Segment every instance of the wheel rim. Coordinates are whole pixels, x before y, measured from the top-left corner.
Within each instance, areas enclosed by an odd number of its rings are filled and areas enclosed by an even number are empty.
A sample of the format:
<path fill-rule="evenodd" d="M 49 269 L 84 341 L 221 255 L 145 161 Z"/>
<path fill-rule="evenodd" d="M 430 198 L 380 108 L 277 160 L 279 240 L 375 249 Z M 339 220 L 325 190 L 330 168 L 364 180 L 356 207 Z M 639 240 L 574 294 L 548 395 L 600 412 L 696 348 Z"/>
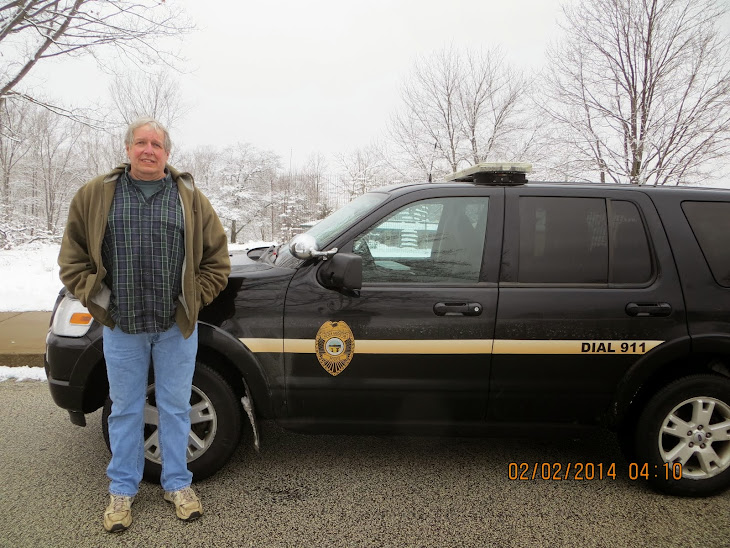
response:
<path fill-rule="evenodd" d="M 215 437 L 217 429 L 217 417 L 213 403 L 205 393 L 193 384 L 191 394 L 191 406 L 190 415 L 191 429 L 188 437 L 187 452 L 187 463 L 199 458 L 205 453 L 212 443 Z M 145 459 L 161 465 L 159 438 L 158 431 L 159 416 L 154 397 L 154 384 L 149 384 L 147 390 L 147 394 L 144 413 L 145 426 L 144 431 L 144 437 Z"/>
<path fill-rule="evenodd" d="M 694 479 L 706 479 L 719 475 L 730 466 L 730 407 L 723 401 L 710 397 L 695 397 L 686 400 L 675 407 L 664 419 L 659 435 L 659 449 L 661 457 L 666 463 L 678 463 L 682 465 L 682 477 Z"/>

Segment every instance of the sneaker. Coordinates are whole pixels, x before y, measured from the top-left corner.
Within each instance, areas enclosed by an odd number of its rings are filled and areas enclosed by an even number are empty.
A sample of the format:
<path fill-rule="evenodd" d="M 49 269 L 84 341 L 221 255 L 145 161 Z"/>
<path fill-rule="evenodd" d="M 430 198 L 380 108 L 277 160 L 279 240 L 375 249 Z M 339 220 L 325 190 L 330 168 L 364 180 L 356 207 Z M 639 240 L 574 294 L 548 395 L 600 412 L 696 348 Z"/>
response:
<path fill-rule="evenodd" d="M 174 503 L 177 517 L 182 520 L 188 521 L 196 519 L 202 516 L 203 511 L 202 506 L 200 501 L 191 487 L 187 487 L 173 492 L 165 492 L 164 497 L 166 501 Z"/>
<path fill-rule="evenodd" d="M 110 495 L 110 503 L 104 513 L 104 527 L 107 532 L 121 532 L 125 530 L 131 525 L 132 519 L 131 508 L 134 498 L 129 496 Z"/>

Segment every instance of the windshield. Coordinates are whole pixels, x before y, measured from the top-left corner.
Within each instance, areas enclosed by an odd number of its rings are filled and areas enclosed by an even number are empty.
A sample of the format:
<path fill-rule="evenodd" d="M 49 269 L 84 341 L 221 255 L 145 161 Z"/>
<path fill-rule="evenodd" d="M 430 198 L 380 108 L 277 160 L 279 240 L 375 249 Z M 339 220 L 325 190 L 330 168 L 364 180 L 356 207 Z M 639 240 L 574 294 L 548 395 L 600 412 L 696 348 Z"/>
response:
<path fill-rule="evenodd" d="M 314 237 L 319 248 L 322 249 L 356 220 L 360 218 L 373 209 L 387 198 L 387 194 L 375 193 L 369 193 L 360 196 L 348 204 L 344 206 L 310 228 L 306 233 Z"/>
<path fill-rule="evenodd" d="M 318 248 L 321 250 L 355 221 L 361 218 L 387 199 L 388 194 L 372 192 L 362 195 L 347 204 L 316 224 L 305 232 L 315 238 Z M 288 244 L 280 247 L 275 263 L 280 266 L 287 266 L 290 260 L 295 259 L 289 254 Z"/>

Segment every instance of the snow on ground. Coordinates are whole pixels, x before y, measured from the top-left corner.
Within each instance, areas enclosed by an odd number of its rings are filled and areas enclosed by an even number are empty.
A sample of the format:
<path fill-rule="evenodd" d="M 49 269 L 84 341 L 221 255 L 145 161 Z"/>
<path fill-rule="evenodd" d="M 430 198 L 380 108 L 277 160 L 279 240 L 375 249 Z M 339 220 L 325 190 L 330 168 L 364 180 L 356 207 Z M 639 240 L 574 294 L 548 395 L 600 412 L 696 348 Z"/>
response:
<path fill-rule="evenodd" d="M 34 243 L 7 250 L 0 250 L 0 312 L 13 311 L 51 311 L 62 285 L 59 279 L 57 260 L 59 249 L 59 244 L 48 244 Z"/>
<path fill-rule="evenodd" d="M 7 250 L 0 250 L 0 312 L 17 311 L 51 311 L 62 285 L 59 279 L 59 269 L 57 263 L 59 244 L 46 244 L 34 243 Z M 267 242 L 248 242 L 244 244 L 229 244 L 229 250 L 242 250 L 271 245 Z"/>
<path fill-rule="evenodd" d="M 15 378 L 16 382 L 28 380 L 46 381 L 47 379 L 44 368 L 40 367 L 31 367 L 27 366 L 17 367 L 0 366 L 0 382 Z"/>
<path fill-rule="evenodd" d="M 59 249 L 59 244 L 32 243 L 8 250 L 0 249 L 0 312 L 43 311 L 51 311 L 62 285 L 59 279 L 57 260 Z M 8 367 L 0 365 L 0 382 L 10 379 L 25 380 L 46 380 L 45 369 L 38 367 Z M 248 242 L 244 244 L 229 244 L 229 251 L 242 250 L 271 245 L 267 242 Z"/>

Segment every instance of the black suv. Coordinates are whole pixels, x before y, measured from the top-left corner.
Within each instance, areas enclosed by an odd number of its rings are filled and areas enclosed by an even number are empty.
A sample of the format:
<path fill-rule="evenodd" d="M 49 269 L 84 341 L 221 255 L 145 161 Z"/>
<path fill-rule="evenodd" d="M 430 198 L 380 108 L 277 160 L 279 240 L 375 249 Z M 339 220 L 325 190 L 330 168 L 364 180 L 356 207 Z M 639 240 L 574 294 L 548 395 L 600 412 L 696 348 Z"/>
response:
<path fill-rule="evenodd" d="M 200 314 L 198 367 L 193 381 L 189 466 L 198 480 L 213 474 L 227 462 L 244 432 L 251 431 L 258 446 L 258 420 L 271 420 L 296 431 L 486 435 L 570 432 L 601 425 L 616 430 L 633 476 L 643 477 L 665 493 L 706 496 L 729 487 L 730 477 L 730 190 L 526 182 L 528 166 L 483 164 L 453 175 L 447 182 L 395 185 L 364 194 L 285 245 L 235 255 L 227 289 Z M 71 295 L 59 295 L 47 341 L 46 368 L 52 396 L 78 426 L 86 424 L 84 415 L 103 407 L 104 432 L 110 409 L 100 327 Z M 150 378 L 146 419 L 146 477 L 153 480 L 160 474 L 153 382 Z"/>

